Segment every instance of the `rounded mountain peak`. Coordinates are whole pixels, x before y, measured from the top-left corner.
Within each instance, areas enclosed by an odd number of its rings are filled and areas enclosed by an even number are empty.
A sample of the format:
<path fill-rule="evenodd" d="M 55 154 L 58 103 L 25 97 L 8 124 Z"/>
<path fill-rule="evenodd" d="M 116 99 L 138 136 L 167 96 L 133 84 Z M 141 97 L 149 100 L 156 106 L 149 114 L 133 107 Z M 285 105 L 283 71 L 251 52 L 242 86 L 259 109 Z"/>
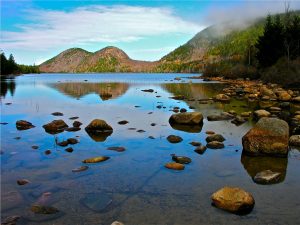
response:
<path fill-rule="evenodd" d="M 110 56 L 114 57 L 118 59 L 129 59 L 129 56 L 122 50 L 116 47 L 112 46 L 107 46 L 109 47 L 106 47 L 94 53 L 97 55 L 106 56 Z"/>

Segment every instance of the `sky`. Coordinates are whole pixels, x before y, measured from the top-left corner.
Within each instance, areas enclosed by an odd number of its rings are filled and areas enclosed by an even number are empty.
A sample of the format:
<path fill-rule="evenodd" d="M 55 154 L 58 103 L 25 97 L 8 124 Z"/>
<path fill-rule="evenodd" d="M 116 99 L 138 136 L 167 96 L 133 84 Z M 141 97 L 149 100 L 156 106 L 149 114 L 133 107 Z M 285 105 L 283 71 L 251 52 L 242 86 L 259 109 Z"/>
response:
<path fill-rule="evenodd" d="M 226 21 L 239 21 L 264 16 L 270 13 L 284 12 L 284 1 L 268 1 L 238 0 L 230 1 L 220 0 L 216 1 L 192 0 L 167 0 L 163 1 L 153 0 L 123 0 L 115 1 L 109 0 L 103 1 L 95 0 L 0 0 L 1 8 L 1 39 L 0 48 L 7 56 L 12 53 L 19 64 L 39 64 L 69 48 L 78 47 L 93 52 L 108 46 L 114 46 L 122 48 L 132 59 L 153 61 L 158 60 L 165 55 L 179 46 L 184 44 L 196 34 L 208 26 L 214 24 Z M 300 1 L 289 1 L 292 9 L 300 9 Z"/>

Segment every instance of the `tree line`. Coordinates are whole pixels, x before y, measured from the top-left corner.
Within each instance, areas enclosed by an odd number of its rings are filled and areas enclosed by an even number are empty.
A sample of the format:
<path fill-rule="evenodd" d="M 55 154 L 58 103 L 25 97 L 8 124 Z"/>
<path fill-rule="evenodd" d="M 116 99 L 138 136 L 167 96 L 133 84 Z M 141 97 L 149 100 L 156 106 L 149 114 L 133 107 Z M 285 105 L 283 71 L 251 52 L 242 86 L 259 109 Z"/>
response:
<path fill-rule="evenodd" d="M 14 74 L 14 75 L 18 74 L 33 73 L 39 73 L 39 69 L 38 66 L 32 65 L 27 65 L 17 64 L 12 54 L 11 53 L 7 59 L 4 53 L 5 52 L 1 52 L 0 57 L 1 63 L 1 67 L 0 69 L 1 75 L 9 75 Z"/>
<path fill-rule="evenodd" d="M 260 36 L 255 46 L 257 50 L 256 58 L 258 59 L 259 68 L 266 68 L 271 66 L 277 62 L 281 57 L 286 57 L 287 63 L 300 57 L 300 19 L 299 15 L 291 13 L 287 8 L 285 13 L 282 17 L 279 15 L 274 16 L 268 15 L 266 21 L 264 28 L 264 32 L 262 36 Z"/>

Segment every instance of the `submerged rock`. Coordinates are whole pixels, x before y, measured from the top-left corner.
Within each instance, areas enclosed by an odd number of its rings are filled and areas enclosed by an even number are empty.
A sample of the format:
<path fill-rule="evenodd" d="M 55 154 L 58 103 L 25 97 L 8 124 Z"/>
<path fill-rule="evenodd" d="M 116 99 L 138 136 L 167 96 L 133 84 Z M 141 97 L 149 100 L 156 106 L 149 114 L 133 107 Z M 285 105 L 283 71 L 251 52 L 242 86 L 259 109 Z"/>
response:
<path fill-rule="evenodd" d="M 175 154 L 171 154 L 172 158 L 172 160 L 176 162 L 177 163 L 183 164 L 187 164 L 191 163 L 192 160 L 188 157 L 184 156 L 176 156 Z"/>
<path fill-rule="evenodd" d="M 74 151 L 72 147 L 68 147 L 70 148 L 66 148 L 65 151 L 70 153 Z"/>
<path fill-rule="evenodd" d="M 212 141 L 208 143 L 207 143 L 206 147 L 212 149 L 220 149 L 224 148 L 224 144 L 222 142 L 216 141 Z"/>
<path fill-rule="evenodd" d="M 66 147 L 69 143 L 68 141 L 60 141 L 62 142 L 57 142 L 57 146 L 58 145 L 62 147 Z"/>
<path fill-rule="evenodd" d="M 178 143 L 182 141 L 183 139 L 179 136 L 173 135 L 169 135 L 167 138 L 167 140 L 171 143 Z"/>
<path fill-rule="evenodd" d="M 59 212 L 60 211 L 56 208 L 51 206 L 35 205 L 32 205 L 31 207 L 31 211 L 37 214 L 54 214 Z"/>
<path fill-rule="evenodd" d="M 16 128 L 19 130 L 25 130 L 30 129 L 35 127 L 33 124 L 25 120 L 19 120 L 17 121 L 16 122 Z"/>
<path fill-rule="evenodd" d="M 16 215 L 12 216 L 10 216 L 5 218 L 5 219 L 1 221 L 1 225 L 16 225 L 18 220 L 21 218 L 20 216 Z"/>
<path fill-rule="evenodd" d="M 81 167 L 73 169 L 72 168 L 72 172 L 80 172 L 85 171 L 90 167 L 86 166 L 81 166 Z"/>
<path fill-rule="evenodd" d="M 104 193 L 88 193 L 84 198 L 79 201 L 86 207 L 93 211 L 98 212 L 102 212 L 104 211 L 111 205 L 112 201 L 111 197 L 108 194 Z"/>
<path fill-rule="evenodd" d="M 234 213 L 239 214 L 246 214 L 251 212 L 254 206 L 255 202 L 253 196 L 249 193 L 242 189 L 237 187 L 223 187 L 223 188 L 214 193 L 211 197 L 214 206 L 221 209 Z"/>
<path fill-rule="evenodd" d="M 222 142 L 226 140 L 221 134 L 214 134 L 210 135 L 206 138 L 206 142 L 209 142 L 207 143 L 214 141 Z"/>
<path fill-rule="evenodd" d="M 103 120 L 98 119 L 94 119 L 85 129 L 88 134 L 91 138 L 97 142 L 101 142 L 105 141 L 107 137 L 111 135 L 113 132 L 113 128 L 109 125 Z"/>
<path fill-rule="evenodd" d="M 68 126 L 63 120 L 53 120 L 53 121 L 47 124 L 43 125 L 43 127 L 47 133 L 54 134 L 56 134 L 64 131 Z"/>
<path fill-rule="evenodd" d="M 119 152 L 122 152 L 126 150 L 124 147 L 108 147 L 107 150 L 111 150 Z"/>
<path fill-rule="evenodd" d="M 224 112 L 219 115 L 208 115 L 207 118 L 208 121 L 217 121 L 230 120 L 234 118 L 234 115 L 233 115 L 229 113 Z"/>
<path fill-rule="evenodd" d="M 194 151 L 199 154 L 202 154 L 206 151 L 207 147 L 203 145 L 199 146 L 194 150 Z"/>
<path fill-rule="evenodd" d="M 169 169 L 176 170 L 184 170 L 185 166 L 182 164 L 174 162 L 170 162 L 170 163 L 165 164 L 165 167 Z"/>
<path fill-rule="evenodd" d="M 151 93 L 155 91 L 152 89 L 145 89 L 140 91 L 146 92 L 150 92 Z"/>
<path fill-rule="evenodd" d="M 277 183 L 280 178 L 281 174 L 277 172 L 274 172 L 270 170 L 265 170 L 256 174 L 254 178 L 253 179 L 255 183 L 264 184 L 266 184 Z"/>
<path fill-rule="evenodd" d="M 78 143 L 78 140 L 75 138 L 68 138 L 67 140 L 68 144 L 69 144 L 73 145 Z"/>
<path fill-rule="evenodd" d="M 21 180 L 17 180 L 17 184 L 20 185 L 24 185 L 30 183 L 30 181 L 26 179 L 19 179 Z"/>
<path fill-rule="evenodd" d="M 46 150 L 44 153 L 47 155 L 51 154 L 51 150 Z"/>
<path fill-rule="evenodd" d="M 89 158 L 82 161 L 84 163 L 97 163 L 105 161 L 109 159 L 110 159 L 110 157 L 104 156 L 99 156 L 97 157 Z"/>
<path fill-rule="evenodd" d="M 79 127 L 83 124 L 79 121 L 74 121 L 73 123 L 73 127 Z"/>
<path fill-rule="evenodd" d="M 55 112 L 51 114 L 54 116 L 63 116 L 63 113 L 59 112 Z"/>
<path fill-rule="evenodd" d="M 121 120 L 123 121 L 119 121 L 118 124 L 123 125 L 128 124 L 126 123 L 130 123 L 126 120 Z"/>
<path fill-rule="evenodd" d="M 241 116 L 236 116 L 236 118 L 230 122 L 234 124 L 237 126 L 239 126 L 248 121 L 246 120 L 248 119 L 246 119 Z"/>
<path fill-rule="evenodd" d="M 199 142 L 193 142 L 195 141 L 188 143 L 191 144 L 193 146 L 201 146 L 201 143 Z"/>
<path fill-rule="evenodd" d="M 70 132 L 75 132 L 81 130 L 81 128 L 79 127 L 69 127 L 64 130 Z"/>
<path fill-rule="evenodd" d="M 68 118 L 71 120 L 75 120 L 79 118 L 78 116 L 76 116 Z"/>
<path fill-rule="evenodd" d="M 289 133 L 289 128 L 288 124 L 284 121 L 276 118 L 261 118 L 252 129 L 245 134 L 242 139 L 243 151 L 248 154 L 255 155 L 263 155 L 282 156 L 286 156 L 288 151 Z"/>

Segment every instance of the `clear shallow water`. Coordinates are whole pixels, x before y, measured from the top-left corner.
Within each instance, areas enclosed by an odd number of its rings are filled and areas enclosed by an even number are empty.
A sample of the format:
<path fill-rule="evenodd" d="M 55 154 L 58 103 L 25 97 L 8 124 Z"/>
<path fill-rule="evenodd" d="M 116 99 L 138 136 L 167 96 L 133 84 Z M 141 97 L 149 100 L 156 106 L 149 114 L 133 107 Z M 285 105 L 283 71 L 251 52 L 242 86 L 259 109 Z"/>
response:
<path fill-rule="evenodd" d="M 201 133 L 190 133 L 173 129 L 168 122 L 174 106 L 188 109 L 188 111 L 200 111 L 205 116 L 230 110 L 234 110 L 239 113 L 257 108 L 257 104 L 233 99 L 230 104 L 213 103 L 200 105 L 197 101 L 179 101 L 168 97 L 181 94 L 191 99 L 203 99 L 212 97 L 225 87 L 222 83 L 206 83 L 201 80 L 188 80 L 189 74 L 41 74 L 23 76 L 1 83 L 1 122 L 8 122 L 1 127 L 1 216 L 21 215 L 20 224 L 107 224 L 117 220 L 127 224 L 297 224 L 299 220 L 299 151 L 292 148 L 287 159 L 253 158 L 242 156 L 241 138 L 253 125 L 252 120 L 238 127 L 228 121 L 210 122 L 205 119 Z M 232 215 L 212 207 L 210 197 L 213 192 L 226 185 L 241 187 L 253 194 L 256 204 L 253 211 L 245 216 Z M 226 139 L 224 149 L 218 150 L 209 149 L 202 155 L 197 154 L 188 142 L 197 141 L 205 144 L 206 130 L 212 130 L 223 135 Z M 103 142 L 94 141 L 83 129 L 95 118 L 103 119 L 113 127 L 113 134 Z M 41 126 L 55 119 L 63 119 L 70 127 L 73 121 L 69 117 L 78 116 L 83 125 L 79 132 L 65 132 L 55 135 L 49 135 Z M 251 176 L 259 171 L 274 168 L 281 171 L 283 175 L 281 182 L 273 185 L 260 185 L 253 182 Z M 171 153 L 190 157 L 193 161 L 182 171 L 171 171 L 164 168 L 164 164 L 171 161 Z M 91 165 L 87 171 L 73 174 L 72 169 L 79 167 L 83 159 L 100 155 L 109 156 L 110 160 L 97 164 Z M 54 215 L 34 215 L 29 211 L 31 204 L 42 203 L 58 208 L 62 212 Z M 73 146 L 74 151 L 69 153 L 55 143 L 55 138 L 61 141 L 76 135 L 81 142 Z M 15 122 L 20 119 L 28 120 L 37 127 L 29 130 L 18 131 L 15 126 Z M 171 145 L 165 138 L 172 134 L 182 136 L 183 142 Z M 105 149 L 112 146 L 122 146 L 126 148 L 126 152 L 116 152 Z M 15 181 L 22 178 L 30 180 L 30 184 L 18 186 Z M 55 117 L 50 114 L 57 111 L 65 114 L 61 117 Z M 41 197 L 44 192 L 51 192 L 50 197 L 45 200 Z M 129 120 L 128 125 L 118 125 L 119 120 Z M 154 89 L 155 93 L 142 92 L 141 89 Z M 39 145 L 39 150 L 32 149 L 31 145 Z M 43 152 L 48 149 L 52 150 L 49 156 Z M 184 77 L 179 81 L 174 81 L 174 77 Z M 147 132 L 138 133 L 139 128 Z M 111 97 L 104 96 L 110 92 Z M 151 135 L 156 139 L 148 139 Z M 127 128 L 137 128 L 132 131 Z M 189 106 L 196 107 L 191 110 Z M 18 140 L 13 138 L 22 137 Z"/>

